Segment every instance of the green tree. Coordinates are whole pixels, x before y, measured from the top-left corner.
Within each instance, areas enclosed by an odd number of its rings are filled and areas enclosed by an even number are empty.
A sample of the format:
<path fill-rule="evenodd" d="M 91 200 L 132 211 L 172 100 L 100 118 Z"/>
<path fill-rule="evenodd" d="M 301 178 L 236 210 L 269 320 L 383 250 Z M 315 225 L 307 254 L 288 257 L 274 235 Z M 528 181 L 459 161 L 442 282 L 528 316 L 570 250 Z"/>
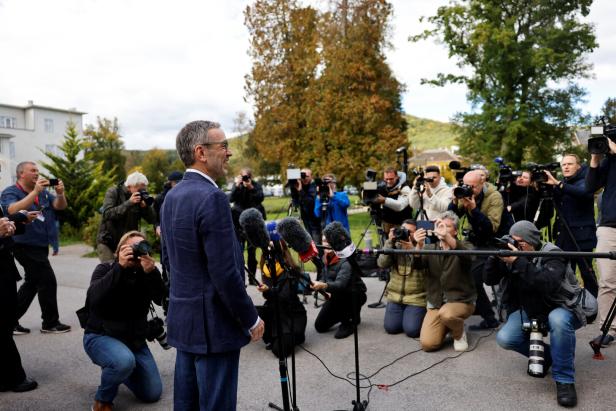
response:
<path fill-rule="evenodd" d="M 616 124 L 616 98 L 608 98 L 601 109 L 601 112 L 597 119 L 604 117 L 606 122 L 610 124 Z"/>
<path fill-rule="evenodd" d="M 113 170 L 114 179 L 117 183 L 126 179 L 126 172 L 125 168 L 126 158 L 123 153 L 124 145 L 119 132 L 119 127 L 117 118 L 111 119 L 97 117 L 97 125 L 88 125 L 84 131 L 86 139 L 86 154 L 95 162 L 103 161 L 105 170 Z"/>
<path fill-rule="evenodd" d="M 323 16 L 321 37 L 322 41 L 322 62 L 323 70 L 317 84 L 319 98 L 313 114 L 313 129 L 319 133 L 312 141 L 314 153 L 323 153 L 313 159 L 314 169 L 333 172 L 346 183 L 355 184 L 364 179 L 364 170 L 368 167 L 381 167 L 395 157 L 395 149 L 407 143 L 406 131 L 407 125 L 401 106 L 401 94 L 403 87 L 393 75 L 386 61 L 385 51 L 388 46 L 388 21 L 392 12 L 392 6 L 385 0 L 343 0 L 335 4 L 334 9 Z"/>
<path fill-rule="evenodd" d="M 143 174 L 147 177 L 149 182 L 148 186 L 148 190 L 153 193 L 158 193 L 162 192 L 164 183 L 166 182 L 166 179 L 170 165 L 167 154 L 163 149 L 153 148 L 145 153 L 141 166 Z"/>
<path fill-rule="evenodd" d="M 308 125 L 311 107 L 315 104 L 315 89 L 313 85 L 319 60 L 318 52 L 317 11 L 310 7 L 300 7 L 296 0 L 257 0 L 252 6 L 248 6 L 245 11 L 245 23 L 251 36 L 249 53 L 253 62 L 250 74 L 246 76 L 246 94 L 254 103 L 254 127 L 248 136 L 247 151 L 248 156 L 258 153 L 263 165 L 276 164 L 279 170 L 285 169 L 288 163 L 307 164 L 315 155 L 311 148 L 312 131 Z"/>
<path fill-rule="evenodd" d="M 411 37 L 412 42 L 435 37 L 447 46 L 450 57 L 458 58 L 458 66 L 469 74 L 459 75 L 439 73 L 436 78 L 425 83 L 441 86 L 451 83 L 464 83 L 468 89 L 467 99 L 472 103 L 473 111 L 455 114 L 461 153 L 473 160 L 489 163 L 495 155 L 502 155 L 510 162 L 517 165 L 527 161 L 547 161 L 552 159 L 555 150 L 567 148 L 570 144 L 570 127 L 580 121 L 580 111 L 575 107 L 586 92 L 574 82 L 580 78 L 588 77 L 592 67 L 584 57 L 597 46 L 593 25 L 580 21 L 589 13 L 592 0 L 454 0 L 449 5 L 438 8 L 436 14 L 427 19 L 434 27 L 417 36 Z"/>
<path fill-rule="evenodd" d="M 62 154 L 54 154 L 50 152 L 43 152 L 49 161 L 40 163 L 54 176 L 62 180 L 65 185 L 65 192 L 69 207 L 63 213 L 63 220 L 74 228 L 79 229 L 85 224 L 89 217 L 93 216 L 102 204 L 106 189 L 114 183 L 114 178 L 111 170 L 105 168 L 103 161 L 96 162 L 84 154 L 87 147 L 86 141 L 78 135 L 76 128 L 73 123 L 69 123 L 60 150 Z"/>

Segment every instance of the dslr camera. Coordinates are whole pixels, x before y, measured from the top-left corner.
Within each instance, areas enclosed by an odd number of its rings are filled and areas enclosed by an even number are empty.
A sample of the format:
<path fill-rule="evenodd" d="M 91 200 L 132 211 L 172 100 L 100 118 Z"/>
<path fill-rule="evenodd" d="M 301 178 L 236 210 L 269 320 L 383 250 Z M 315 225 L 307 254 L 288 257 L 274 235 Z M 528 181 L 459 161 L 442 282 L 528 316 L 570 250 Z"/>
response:
<path fill-rule="evenodd" d="M 514 239 L 509 235 L 505 235 L 500 238 L 495 238 L 494 241 L 494 246 L 499 250 L 511 250 L 509 246 L 509 244 L 510 244 L 519 249 L 519 245 L 518 241 Z"/>
<path fill-rule="evenodd" d="M 147 321 L 146 339 L 151 342 L 157 340 L 163 349 L 167 350 L 171 348 L 167 341 L 167 334 L 165 329 L 163 320 L 159 317 L 155 317 Z"/>
<path fill-rule="evenodd" d="M 601 125 L 591 127 L 591 137 L 588 141 L 588 152 L 591 154 L 606 154 L 610 152 L 608 141 L 608 137 L 611 141 L 616 143 L 616 125 L 606 123 L 605 117 L 601 117 Z"/>
<path fill-rule="evenodd" d="M 465 184 L 462 184 L 454 188 L 453 193 L 455 198 L 459 199 L 464 198 L 469 198 L 473 196 L 473 187 L 469 185 Z"/>
<path fill-rule="evenodd" d="M 149 194 L 146 190 L 142 189 L 143 190 L 139 190 L 139 193 L 142 201 L 148 206 L 152 206 L 153 202 L 154 202 L 154 198 L 151 196 Z"/>
<path fill-rule="evenodd" d="M 419 192 L 423 192 L 424 190 L 425 183 L 430 182 L 430 183 L 434 181 L 433 177 L 426 178 L 424 170 L 421 168 L 417 169 L 410 170 L 416 178 L 415 187 L 413 187 Z"/>
<path fill-rule="evenodd" d="M 152 246 L 145 240 L 143 240 L 139 242 L 132 245 L 132 247 L 133 259 L 137 259 L 142 256 L 146 255 L 150 255 L 152 251 Z"/>
<path fill-rule="evenodd" d="M 401 241 L 408 242 L 410 238 L 410 231 L 407 229 L 403 227 L 396 227 L 393 232 L 394 234 L 394 240 L 397 241 Z"/>

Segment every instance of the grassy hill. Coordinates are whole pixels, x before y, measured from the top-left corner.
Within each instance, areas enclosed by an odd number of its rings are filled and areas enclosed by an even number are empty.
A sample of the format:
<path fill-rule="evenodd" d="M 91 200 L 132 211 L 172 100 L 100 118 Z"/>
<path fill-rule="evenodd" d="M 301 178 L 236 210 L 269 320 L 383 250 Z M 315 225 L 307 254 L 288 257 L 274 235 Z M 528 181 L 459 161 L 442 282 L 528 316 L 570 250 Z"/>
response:
<path fill-rule="evenodd" d="M 407 115 L 408 128 L 407 133 L 410 144 L 413 151 L 422 151 L 428 149 L 447 148 L 457 144 L 456 139 L 451 127 L 450 123 L 441 122 L 417 117 L 411 115 Z"/>

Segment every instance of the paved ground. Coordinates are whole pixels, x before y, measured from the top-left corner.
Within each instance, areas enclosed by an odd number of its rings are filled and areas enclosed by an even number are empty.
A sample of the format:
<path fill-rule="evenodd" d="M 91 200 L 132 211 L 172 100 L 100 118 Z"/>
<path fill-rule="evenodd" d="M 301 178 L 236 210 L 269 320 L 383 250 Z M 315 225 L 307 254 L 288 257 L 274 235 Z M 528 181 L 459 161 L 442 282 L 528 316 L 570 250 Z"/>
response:
<path fill-rule="evenodd" d="M 480 339 L 478 332 L 469 335 L 471 345 L 477 348 L 456 358 L 451 345 L 436 353 L 411 353 L 419 348 L 418 342 L 401 335 L 387 336 L 382 329 L 383 310 L 364 307 L 359 335 L 361 373 L 370 376 L 371 384 L 389 384 L 406 379 L 388 390 L 373 388 L 370 393 L 369 410 L 542 410 L 557 409 L 554 383 L 549 376 L 545 379 L 534 379 L 526 375 L 526 358 L 498 348 L 493 335 Z M 60 256 L 51 258 L 59 283 L 58 296 L 62 321 L 74 326 L 73 332 L 60 335 L 44 335 L 40 333 L 40 310 L 36 301 L 21 321 L 22 325 L 32 329 L 32 334 L 16 337 L 27 373 L 39 382 L 41 387 L 27 394 L 0 393 L 0 410 L 89 410 L 100 375 L 99 368 L 91 363 L 82 348 L 82 332 L 78 327 L 75 311 L 83 305 L 89 278 L 98 260 L 79 257 L 88 250 L 80 245 L 62 248 Z M 579 410 L 615 410 L 614 393 L 616 386 L 616 347 L 605 348 L 606 361 L 592 360 L 588 341 L 598 333 L 598 326 L 592 325 L 578 331 L 576 359 Z M 316 358 L 300 349 L 296 356 L 298 408 L 304 411 L 352 409 L 351 401 L 355 398 L 355 389 L 347 382 L 332 376 Z M 278 381 L 278 366 L 276 358 L 259 342 L 242 349 L 238 398 L 238 410 L 268 410 L 268 402 L 281 403 L 281 390 Z M 354 370 L 353 339 L 335 340 L 332 333 L 318 336 L 312 325 L 317 313 L 310 298 L 308 308 L 309 323 L 304 346 L 319 357 L 334 375 L 344 377 Z M 115 401 L 117 410 L 172 410 L 174 350 L 163 351 L 156 343 L 150 346 L 156 359 L 164 382 L 163 398 L 156 404 L 140 404 L 124 386 Z M 377 300 L 385 283 L 371 278 L 366 280 L 369 291 L 368 303 Z M 249 292 L 258 305 L 263 299 L 251 286 Z M 410 354 L 382 371 L 377 370 L 406 354 Z M 361 398 L 368 399 L 368 389 L 362 389 Z M 407 378 L 433 365 L 435 366 L 418 375 Z M 470 323 L 478 322 L 478 317 L 471 317 Z"/>

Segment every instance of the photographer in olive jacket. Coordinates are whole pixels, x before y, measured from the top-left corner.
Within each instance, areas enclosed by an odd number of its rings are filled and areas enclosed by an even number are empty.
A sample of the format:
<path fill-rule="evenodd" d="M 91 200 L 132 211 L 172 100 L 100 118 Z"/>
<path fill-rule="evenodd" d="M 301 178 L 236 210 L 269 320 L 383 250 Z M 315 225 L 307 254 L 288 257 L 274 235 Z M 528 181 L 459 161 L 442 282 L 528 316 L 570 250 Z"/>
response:
<path fill-rule="evenodd" d="M 152 257 L 146 253 L 149 247 L 141 233 L 136 231 L 130 231 L 121 237 L 117 250 L 116 261 L 99 264 L 94 270 L 88 290 L 86 303 L 87 317 L 85 321 L 84 349 L 93 362 L 102 368 L 101 381 L 95 396 L 94 410 L 107 410 L 116 396 L 120 385 L 124 383 L 139 399 L 145 402 L 157 402 L 162 392 L 162 384 L 159 372 L 154 359 L 146 343 L 146 337 L 151 338 L 148 328 L 147 316 L 152 302 L 160 305 L 166 290 L 159 272 Z"/>
<path fill-rule="evenodd" d="M 113 250 L 117 247 L 120 237 L 127 232 L 138 229 L 141 218 L 154 225 L 156 218 L 153 207 L 154 199 L 147 192 L 148 178 L 140 172 L 135 172 L 128 175 L 125 183 L 109 188 L 106 192 L 101 212 L 102 216 L 97 237 L 97 245 L 96 249 L 101 262 L 108 262 L 114 260 Z"/>

